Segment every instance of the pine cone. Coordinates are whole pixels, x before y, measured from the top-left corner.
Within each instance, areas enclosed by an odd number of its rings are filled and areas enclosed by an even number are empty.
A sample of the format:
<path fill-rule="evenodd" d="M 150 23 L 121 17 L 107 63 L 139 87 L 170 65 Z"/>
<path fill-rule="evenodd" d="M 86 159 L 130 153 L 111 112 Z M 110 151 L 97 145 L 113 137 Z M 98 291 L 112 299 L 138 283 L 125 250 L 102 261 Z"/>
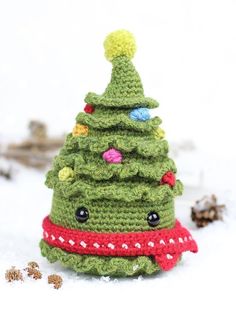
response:
<path fill-rule="evenodd" d="M 216 220 L 220 220 L 224 219 L 222 214 L 224 209 L 225 209 L 225 205 L 218 205 L 216 196 L 214 194 L 209 197 L 210 196 L 205 196 L 200 200 L 196 201 L 195 205 L 191 208 L 191 216 L 192 220 L 196 223 L 197 227 L 203 227 Z"/>

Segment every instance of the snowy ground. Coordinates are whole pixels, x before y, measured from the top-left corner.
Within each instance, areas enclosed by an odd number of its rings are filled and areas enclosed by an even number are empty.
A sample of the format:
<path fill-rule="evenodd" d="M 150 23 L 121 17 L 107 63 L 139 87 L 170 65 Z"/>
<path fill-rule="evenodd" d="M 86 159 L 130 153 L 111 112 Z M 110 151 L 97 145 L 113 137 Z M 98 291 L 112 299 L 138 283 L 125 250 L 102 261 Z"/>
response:
<path fill-rule="evenodd" d="M 235 263 L 236 259 L 235 245 L 236 233 L 236 207 L 230 190 L 222 189 L 214 190 L 202 187 L 187 187 L 184 196 L 176 201 L 176 215 L 191 231 L 199 246 L 199 254 L 185 253 L 181 264 L 169 272 L 146 278 L 141 277 L 130 279 L 114 279 L 107 277 L 102 278 L 78 275 L 71 271 L 64 269 L 58 264 L 50 264 L 40 256 L 38 245 L 41 234 L 41 220 L 49 211 L 51 199 L 51 191 L 44 186 L 44 173 L 26 169 L 14 163 L 14 180 L 9 182 L 0 177 L 1 193 L 0 215 L 1 219 L 0 240 L 0 289 L 2 313 L 41 313 L 46 309 L 59 313 L 70 309 L 79 312 L 83 311 L 110 312 L 118 313 L 128 311 L 137 312 L 160 311 L 169 312 L 177 309 L 183 313 L 200 313 L 201 311 L 215 313 L 235 313 L 234 290 L 230 286 L 236 279 Z M 196 228 L 190 219 L 190 207 L 195 199 L 201 196 L 209 191 L 216 192 L 220 196 L 220 200 L 227 203 L 228 209 L 223 222 L 217 222 L 206 228 L 200 230 Z M 24 283 L 6 283 L 4 277 L 5 270 L 14 265 L 22 269 L 31 259 L 38 262 L 43 273 L 43 279 L 36 282 L 32 279 L 26 279 Z M 63 287 L 57 291 L 47 284 L 47 274 L 56 273 L 62 276 L 64 281 Z M 178 163 L 181 164 L 181 157 Z"/>
<path fill-rule="evenodd" d="M 14 165 L 13 181 L 7 181 L 0 177 L 0 314 L 17 313 L 89 313 L 93 311 L 97 313 L 148 313 L 152 312 L 211 313 L 236 313 L 234 285 L 236 278 L 236 251 L 235 247 L 236 235 L 235 143 L 236 65 L 236 42 L 235 38 L 236 20 L 236 1 L 228 0 L 135 1 L 57 0 L 12 0 L 0 1 L 0 144 L 19 140 L 26 135 L 26 126 L 30 118 L 40 119 L 48 124 L 51 134 L 61 134 L 72 129 L 76 115 L 84 106 L 83 98 L 88 91 L 103 92 L 109 79 L 111 65 L 105 60 L 102 43 L 106 34 L 118 28 L 128 28 L 137 37 L 138 49 L 134 62 L 142 78 L 146 95 L 158 100 L 161 106 L 155 111 L 163 120 L 163 126 L 170 141 L 179 141 L 186 138 L 196 143 L 199 150 L 174 157 L 179 171 L 179 176 L 187 187 L 184 196 L 176 200 L 176 214 L 191 231 L 199 246 L 199 253 L 195 255 L 186 253 L 180 265 L 171 271 L 150 278 L 116 279 L 82 276 L 61 268 L 58 264 L 50 264 L 40 256 L 38 245 L 41 234 L 41 220 L 50 210 L 51 192 L 44 185 L 44 173 Z M 190 207 L 194 201 L 206 193 L 216 193 L 221 203 L 226 203 L 227 209 L 224 220 L 201 230 L 197 229 L 190 220 Z M 28 279 L 23 283 L 5 283 L 4 273 L 12 264 L 23 269 L 29 260 L 37 260 L 45 277 L 38 282 Z M 64 278 L 63 288 L 57 291 L 46 283 L 47 275 L 56 272 Z"/>

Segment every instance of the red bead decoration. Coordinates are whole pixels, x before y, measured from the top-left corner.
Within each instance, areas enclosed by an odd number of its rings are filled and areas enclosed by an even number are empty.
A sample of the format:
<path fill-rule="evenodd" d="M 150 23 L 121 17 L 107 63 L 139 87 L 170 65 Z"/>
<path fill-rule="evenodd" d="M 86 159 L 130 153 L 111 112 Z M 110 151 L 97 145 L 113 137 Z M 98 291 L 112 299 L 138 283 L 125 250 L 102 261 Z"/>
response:
<path fill-rule="evenodd" d="M 91 104 L 86 104 L 84 108 L 84 111 L 89 114 L 92 114 L 93 113 L 95 109 L 94 108 Z"/>
<path fill-rule="evenodd" d="M 176 181 L 175 174 L 171 171 L 169 171 L 165 173 L 161 179 L 160 183 L 163 184 L 167 184 L 172 187 L 175 185 Z"/>

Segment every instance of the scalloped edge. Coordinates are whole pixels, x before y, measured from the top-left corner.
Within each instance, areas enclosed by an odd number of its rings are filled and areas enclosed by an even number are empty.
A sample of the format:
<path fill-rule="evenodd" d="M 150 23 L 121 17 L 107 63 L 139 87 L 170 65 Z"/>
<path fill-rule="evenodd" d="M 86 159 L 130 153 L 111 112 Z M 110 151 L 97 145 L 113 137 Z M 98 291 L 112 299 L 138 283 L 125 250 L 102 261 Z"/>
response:
<path fill-rule="evenodd" d="M 92 163 L 77 163 L 75 160 L 75 166 L 74 168 L 75 174 L 84 175 L 98 182 L 102 180 L 109 180 L 113 178 L 117 178 L 120 180 L 128 179 L 136 177 L 154 180 L 160 181 L 162 177 L 167 171 L 173 171 L 175 174 L 177 170 L 174 161 L 170 158 L 163 167 L 164 162 L 159 162 L 147 165 L 147 164 L 134 163 L 130 164 L 121 164 L 115 165 L 111 164 L 107 165 L 102 165 L 104 164 L 98 165 L 96 162 Z"/>
<path fill-rule="evenodd" d="M 105 180 L 106 181 L 115 178 L 121 180 L 132 178 L 142 178 L 159 181 L 162 177 L 167 171 L 173 171 L 176 175 L 177 169 L 175 163 L 172 159 L 167 157 L 165 161 L 157 161 L 150 164 L 138 162 L 133 161 L 132 163 L 108 164 L 104 164 L 104 161 L 99 158 L 93 162 L 87 162 L 82 158 L 76 158 L 79 156 L 75 156 L 72 160 L 72 158 L 66 158 L 66 156 L 62 156 L 58 155 L 54 160 L 53 167 L 53 171 L 58 178 L 60 172 L 62 168 L 67 167 L 72 167 L 75 175 L 82 175 L 97 181 Z"/>
<path fill-rule="evenodd" d="M 161 118 L 157 116 L 146 121 L 137 121 L 133 120 L 128 116 L 127 115 L 122 113 L 120 114 L 116 114 L 116 115 L 112 117 L 110 116 L 107 120 L 106 118 L 108 117 L 96 117 L 96 115 L 89 115 L 85 113 L 81 112 L 77 115 L 76 120 L 76 122 L 90 127 L 90 128 L 98 130 L 108 129 L 119 126 L 119 128 L 121 128 L 129 130 L 129 129 L 141 132 L 150 132 L 154 130 L 159 127 L 159 126 L 162 122 Z"/>
<path fill-rule="evenodd" d="M 169 150 L 169 146 L 167 140 L 163 139 L 159 140 L 155 138 L 144 137 L 140 138 L 129 138 L 127 135 L 124 140 L 124 136 L 103 136 L 99 137 L 99 141 L 97 136 L 81 137 L 73 137 L 71 132 L 69 133 L 66 138 L 62 152 L 65 151 L 74 149 L 77 150 L 79 149 L 89 151 L 95 153 L 101 153 L 105 151 L 111 147 L 115 147 L 121 150 L 126 153 L 132 153 L 134 152 L 141 156 L 148 157 L 162 157 L 167 155 Z"/>
<path fill-rule="evenodd" d="M 141 275 L 150 275 L 159 272 L 160 268 L 158 264 L 150 257 L 143 256 L 133 257 L 109 257 L 103 256 L 85 255 L 81 255 L 67 252 L 59 248 L 53 247 L 49 245 L 43 240 L 41 240 L 39 245 L 40 247 L 42 256 L 46 257 L 49 262 L 52 263 L 59 261 L 62 266 L 72 269 L 77 273 L 81 273 L 93 275 L 105 276 L 120 277 L 125 277 Z"/>
<path fill-rule="evenodd" d="M 140 200 L 161 202 L 164 199 L 172 198 L 178 196 L 182 195 L 183 189 L 183 185 L 181 181 L 177 179 L 175 186 L 171 189 L 168 184 L 159 185 L 154 187 L 149 184 L 136 182 L 138 185 L 133 184 L 133 186 L 129 185 L 127 188 L 127 182 L 121 181 L 115 184 L 109 184 L 109 181 L 105 181 L 105 185 L 102 185 L 103 181 L 100 181 L 100 186 L 97 181 L 93 181 L 88 183 L 81 179 L 73 183 L 67 182 L 68 181 L 61 182 L 55 176 L 53 170 L 48 172 L 45 184 L 50 188 L 52 188 L 58 192 L 62 193 L 63 197 L 69 197 L 77 195 L 84 195 L 88 199 L 92 200 L 103 199 L 109 199 L 127 201 L 127 202 Z"/>
<path fill-rule="evenodd" d="M 106 107 L 110 107 L 131 108 L 136 108 L 142 106 L 142 107 L 153 108 L 157 108 L 160 104 L 155 100 L 149 97 L 135 97 L 127 98 L 129 97 L 123 98 L 111 98 L 91 92 L 89 92 L 86 96 L 84 100 L 87 103 L 89 103 L 96 106 L 96 105 L 100 105 Z"/>

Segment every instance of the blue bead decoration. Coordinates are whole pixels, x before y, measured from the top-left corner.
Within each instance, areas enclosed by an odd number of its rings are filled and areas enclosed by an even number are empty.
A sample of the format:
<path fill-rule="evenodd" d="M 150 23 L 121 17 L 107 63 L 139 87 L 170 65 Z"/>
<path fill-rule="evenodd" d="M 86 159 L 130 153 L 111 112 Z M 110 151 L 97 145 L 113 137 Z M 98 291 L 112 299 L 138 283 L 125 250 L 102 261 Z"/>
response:
<path fill-rule="evenodd" d="M 150 114 L 148 109 L 146 108 L 139 108 L 132 110 L 129 115 L 132 120 L 139 121 L 145 121 L 150 119 Z"/>

